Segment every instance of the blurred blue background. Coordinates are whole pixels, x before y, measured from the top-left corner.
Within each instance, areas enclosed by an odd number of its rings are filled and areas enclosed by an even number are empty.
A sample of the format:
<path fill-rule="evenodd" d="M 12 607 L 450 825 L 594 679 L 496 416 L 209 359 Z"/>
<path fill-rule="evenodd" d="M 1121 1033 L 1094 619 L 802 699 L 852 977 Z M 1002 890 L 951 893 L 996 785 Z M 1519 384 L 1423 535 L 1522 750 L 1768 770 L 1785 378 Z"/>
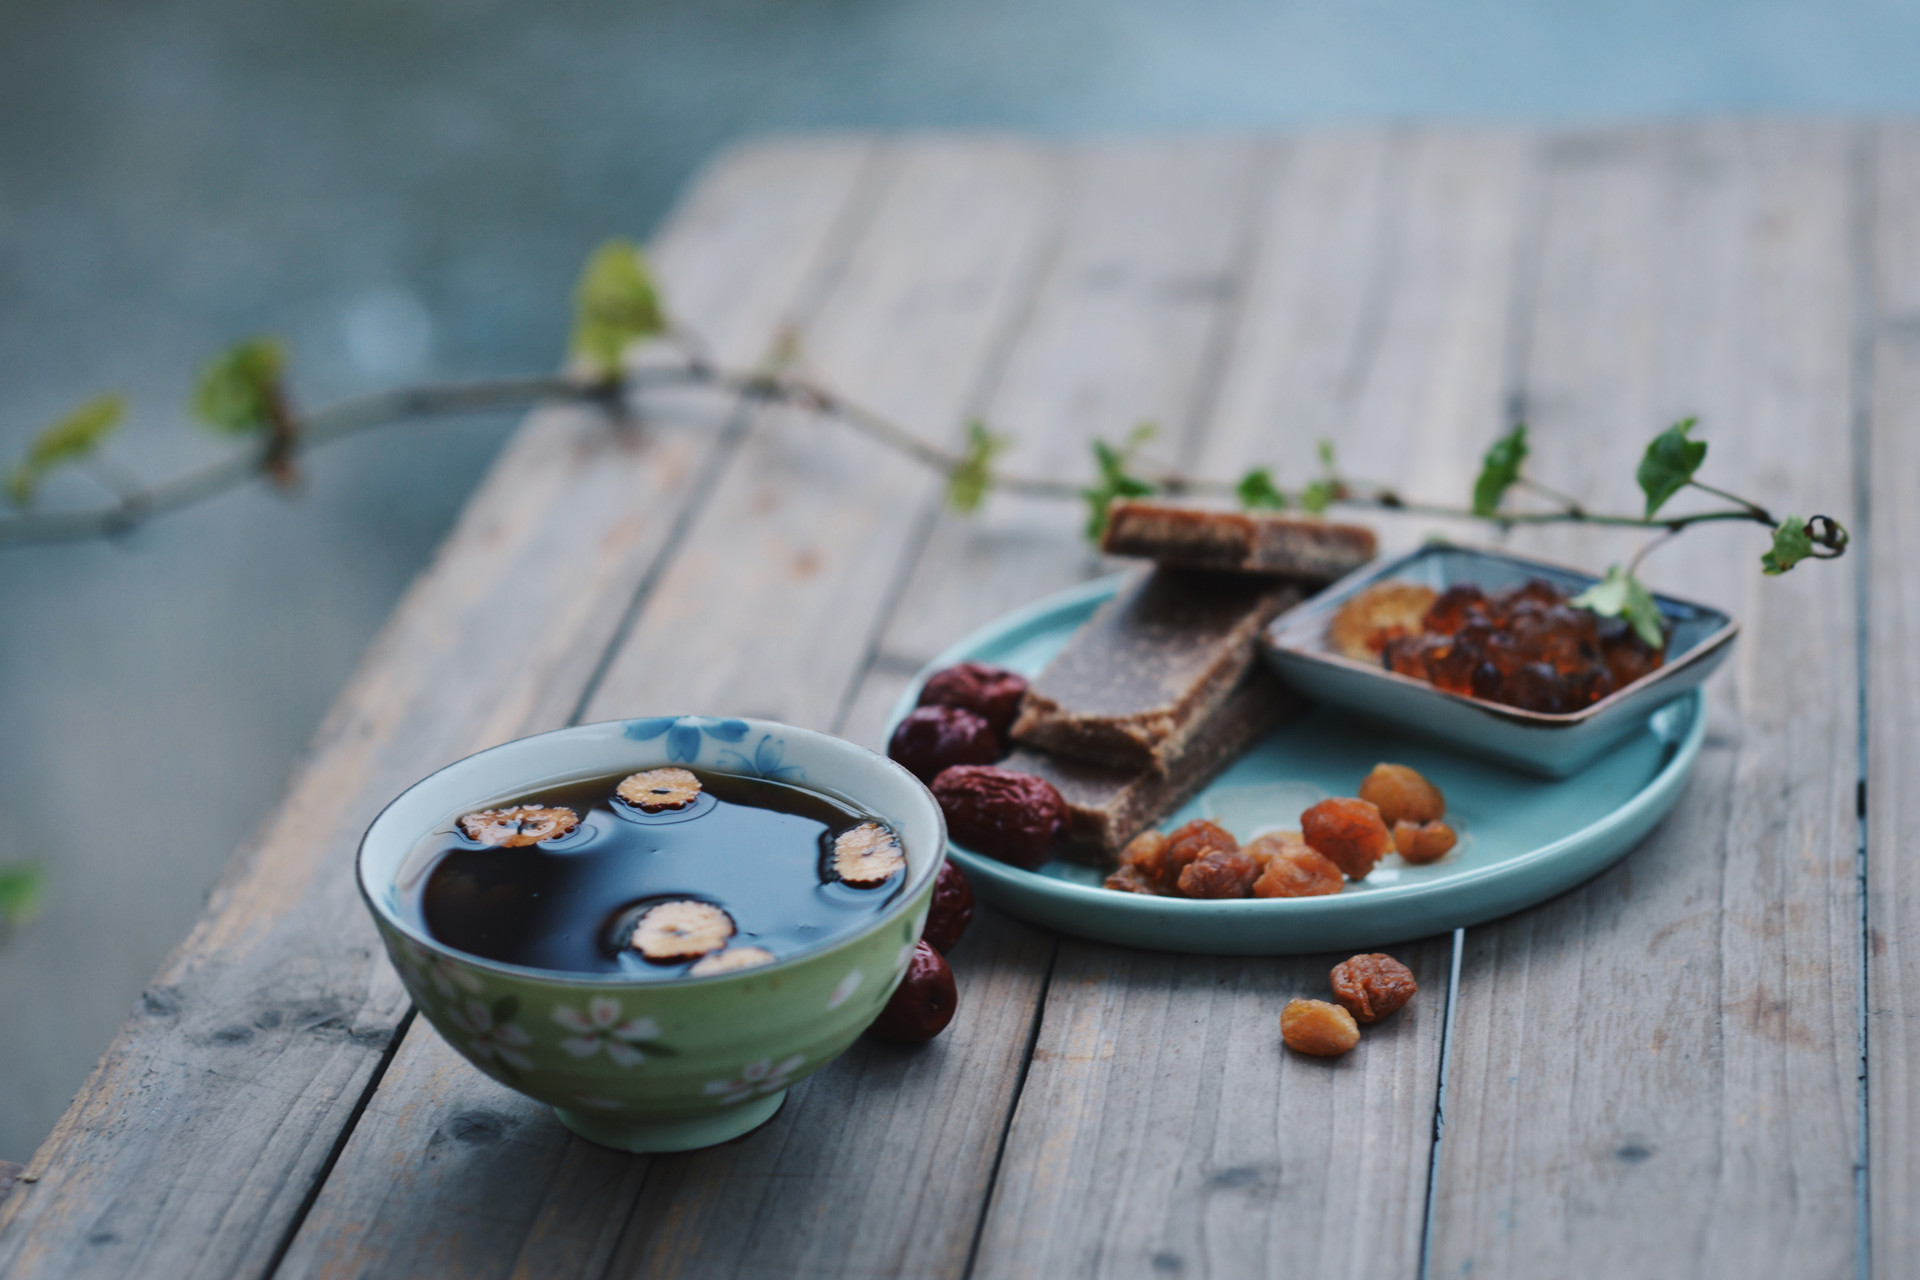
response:
<path fill-rule="evenodd" d="M 120 452 L 130 464 L 162 474 L 214 455 L 178 414 L 196 365 L 224 342 L 264 330 L 289 340 L 299 393 L 311 403 L 407 379 L 551 369 L 560 359 L 571 278 L 586 252 L 608 234 L 646 234 L 706 156 L 750 133 L 816 127 L 998 127 L 1065 134 L 1166 129 L 1251 130 L 1402 117 L 1581 123 L 1698 113 L 1912 113 L 1920 103 L 1920 5 L 1882 1 L 1310 0 L 825 0 L 508 4 L 493 0 L 276 4 L 252 0 L 10 0 L 0 11 L 0 458 L 11 458 L 40 425 L 99 389 L 129 392 L 137 410 Z M 231 849 L 260 821 L 329 700 L 513 423 L 496 419 L 400 428 L 317 456 L 297 500 L 253 489 L 112 544 L 0 552 L 0 859 L 36 859 L 52 874 L 45 914 L 0 946 L 0 1158 L 24 1160 L 54 1121 L 156 965 L 186 931 Z M 49 502 L 86 495 L 77 478 L 50 488 Z"/>

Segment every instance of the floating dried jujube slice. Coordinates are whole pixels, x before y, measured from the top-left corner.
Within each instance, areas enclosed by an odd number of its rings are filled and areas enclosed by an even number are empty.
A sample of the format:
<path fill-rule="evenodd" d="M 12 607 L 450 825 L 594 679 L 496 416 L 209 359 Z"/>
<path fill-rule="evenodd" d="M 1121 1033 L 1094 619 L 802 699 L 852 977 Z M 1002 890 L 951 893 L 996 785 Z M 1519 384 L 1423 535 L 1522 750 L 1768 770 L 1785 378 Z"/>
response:
<path fill-rule="evenodd" d="M 522 805 L 507 808 L 477 812 L 463 816 L 457 825 L 468 838 L 487 845 L 502 847 L 522 847 L 565 836 L 579 825 L 579 817 L 571 808 Z"/>
<path fill-rule="evenodd" d="M 621 800 L 647 813 L 682 809 L 695 802 L 701 794 L 702 785 L 698 777 L 688 770 L 668 767 L 637 772 L 620 782 L 616 793 Z"/>
<path fill-rule="evenodd" d="M 736 931 L 732 918 L 719 906 L 696 900 L 680 900 L 661 904 L 646 911 L 636 925 L 630 944 L 647 959 L 659 963 L 675 963 L 698 958 L 725 947 Z"/>
<path fill-rule="evenodd" d="M 729 947 L 724 950 L 707 955 L 692 966 L 688 971 L 689 976 L 707 976 L 759 967 L 773 962 L 776 958 L 769 950 L 755 946 Z"/>
<path fill-rule="evenodd" d="M 877 822 L 864 822 L 835 836 L 832 871 L 843 882 L 855 888 L 868 888 L 880 886 L 905 866 L 905 857 L 897 835 Z"/>

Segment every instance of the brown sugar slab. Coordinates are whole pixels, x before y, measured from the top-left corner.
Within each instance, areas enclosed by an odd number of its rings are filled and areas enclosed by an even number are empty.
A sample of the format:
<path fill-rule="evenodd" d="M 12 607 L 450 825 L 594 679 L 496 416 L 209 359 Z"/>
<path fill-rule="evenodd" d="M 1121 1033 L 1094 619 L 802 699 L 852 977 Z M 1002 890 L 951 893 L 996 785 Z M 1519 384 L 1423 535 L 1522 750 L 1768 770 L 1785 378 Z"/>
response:
<path fill-rule="evenodd" d="M 1192 738 L 1190 746 L 1169 770 L 1112 770 L 1023 748 L 1001 761 L 1003 767 L 1032 774 L 1053 784 L 1068 805 L 1072 824 L 1069 839 L 1075 853 L 1099 853 L 1109 860 L 1137 833 L 1159 822 L 1202 789 L 1229 764 L 1278 723 L 1299 711 L 1303 703 L 1262 668 L 1251 669 Z"/>
<path fill-rule="evenodd" d="M 1092 616 L 1030 686 L 1010 735 L 1020 745 L 1111 770 L 1172 769 L 1190 746 L 1197 730 L 1223 702 L 1255 662 L 1255 639 L 1268 621 L 1303 598 L 1300 586 L 1277 578 L 1156 567 L 1124 587 Z"/>
<path fill-rule="evenodd" d="M 1150 500 L 1118 500 L 1110 506 L 1101 546 L 1108 554 L 1152 560 L 1160 564 L 1190 568 L 1286 576 L 1317 584 L 1330 582 L 1364 565 L 1377 554 L 1377 539 L 1371 529 L 1262 512 L 1216 510 Z"/>

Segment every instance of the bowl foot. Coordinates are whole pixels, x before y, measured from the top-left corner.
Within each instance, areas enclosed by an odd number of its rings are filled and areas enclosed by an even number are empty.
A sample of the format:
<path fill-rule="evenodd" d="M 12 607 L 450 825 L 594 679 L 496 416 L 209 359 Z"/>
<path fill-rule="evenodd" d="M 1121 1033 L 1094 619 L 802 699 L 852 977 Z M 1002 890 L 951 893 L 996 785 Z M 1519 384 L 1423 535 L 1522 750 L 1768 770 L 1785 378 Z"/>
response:
<path fill-rule="evenodd" d="M 561 1123 L 578 1136 L 599 1145 L 635 1153 L 677 1152 L 717 1145 L 750 1132 L 772 1118 L 783 1103 L 787 1091 L 783 1090 L 710 1115 L 681 1122 L 642 1122 L 625 1120 L 616 1115 L 600 1115 L 553 1108 Z"/>

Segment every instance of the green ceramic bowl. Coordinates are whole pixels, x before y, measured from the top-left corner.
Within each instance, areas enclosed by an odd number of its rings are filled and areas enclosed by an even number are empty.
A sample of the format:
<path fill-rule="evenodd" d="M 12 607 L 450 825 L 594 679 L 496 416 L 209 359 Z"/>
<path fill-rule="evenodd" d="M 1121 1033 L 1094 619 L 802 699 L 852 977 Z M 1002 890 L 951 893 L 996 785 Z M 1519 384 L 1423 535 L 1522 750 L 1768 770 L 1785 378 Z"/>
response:
<path fill-rule="evenodd" d="M 921 782 L 883 756 L 831 736 L 770 722 L 696 717 L 662 717 L 579 726 L 508 743 L 450 765 L 407 790 L 381 813 L 362 840 L 358 882 L 391 958 L 416 1006 L 448 1043 L 485 1074 L 554 1108 L 564 1125 L 591 1141 L 630 1151 L 674 1151 L 716 1144 L 751 1130 L 776 1113 L 788 1087 L 839 1056 L 878 1014 L 902 976 L 923 925 L 946 845 L 944 821 Z M 908 862 L 906 891 L 859 932 L 761 968 L 697 979 L 637 982 L 619 975 L 557 973 L 485 960 L 451 948 L 427 935 L 401 906 L 428 867 L 411 857 L 420 837 L 464 813 L 577 779 L 677 763 L 785 781 L 836 795 L 888 821 L 902 837 Z"/>

